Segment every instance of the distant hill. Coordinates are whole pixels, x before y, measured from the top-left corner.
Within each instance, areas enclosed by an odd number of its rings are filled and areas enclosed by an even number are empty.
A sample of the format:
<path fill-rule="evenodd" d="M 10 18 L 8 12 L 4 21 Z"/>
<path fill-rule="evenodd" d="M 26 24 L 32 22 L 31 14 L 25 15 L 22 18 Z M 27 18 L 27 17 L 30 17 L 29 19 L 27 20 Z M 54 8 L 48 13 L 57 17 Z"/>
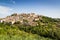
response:
<path fill-rule="evenodd" d="M 6 40 L 4 39 L 9 40 L 60 40 L 60 19 L 58 18 L 53 18 L 41 15 L 37 15 L 34 13 L 27 14 L 25 13 L 21 14 L 17 14 L 15 13 L 11 15 L 6 17 L 7 18 L 4 18 L 0 19 L 0 39 L 2 40 L 2 39 Z"/>
<path fill-rule="evenodd" d="M 53 23 L 58 22 L 60 22 L 60 19 L 56 19 L 44 16 L 40 15 L 36 15 L 35 13 L 26 14 L 26 13 L 19 14 L 15 13 L 10 16 L 5 17 L 7 18 L 3 18 L 2 17 L 1 22 L 5 22 L 13 24 L 17 22 L 20 22 L 22 24 L 28 25 L 26 24 L 33 26 L 39 25 L 38 24 L 37 20 L 38 21 L 42 22 L 42 25 L 46 25 L 43 23 L 48 23 L 55 22 Z"/>

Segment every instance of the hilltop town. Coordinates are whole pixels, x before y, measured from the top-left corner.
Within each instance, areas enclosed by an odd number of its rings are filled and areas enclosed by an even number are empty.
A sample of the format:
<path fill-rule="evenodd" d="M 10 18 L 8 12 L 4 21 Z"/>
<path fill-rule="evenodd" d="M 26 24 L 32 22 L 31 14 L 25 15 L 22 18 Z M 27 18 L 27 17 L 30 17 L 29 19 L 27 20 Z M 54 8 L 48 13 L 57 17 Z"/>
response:
<path fill-rule="evenodd" d="M 22 24 L 31 25 L 34 26 L 39 24 L 35 21 L 41 20 L 42 20 L 42 19 L 40 15 L 36 15 L 35 13 L 31 13 L 27 14 L 25 13 L 19 14 L 15 13 L 11 15 L 6 17 L 7 18 L 4 18 L 0 19 L 1 24 L 3 22 L 5 22 L 13 24 L 16 22 L 20 22 Z"/>
<path fill-rule="evenodd" d="M 31 40 L 32 37 L 32 40 L 34 39 L 35 40 L 36 37 L 36 40 L 40 40 L 41 38 L 43 40 L 45 39 L 45 40 L 50 40 L 51 39 L 51 40 L 55 40 L 56 39 L 56 40 L 60 40 L 60 19 L 55 19 L 55 18 L 47 17 L 48 16 L 38 15 L 34 13 L 29 13 L 29 14 L 28 13 L 26 14 L 26 13 L 17 14 L 17 13 L 15 13 L 11 15 L 4 18 L 0 18 L 0 35 L 4 35 L 1 38 L 3 39 L 4 38 L 4 40 L 7 34 L 7 39 L 9 39 L 10 38 L 10 40 L 11 40 L 12 37 L 14 39 L 14 37 L 16 38 L 17 37 L 18 40 L 18 37 L 20 37 L 20 40 L 22 38 L 24 40 L 23 38 L 25 38 L 25 40 L 28 39 L 29 40 L 30 39 Z M 36 36 L 34 36 L 36 34 Z M 17 36 L 15 37 L 15 36 Z M 8 38 L 8 37 L 10 37 Z M 33 34 L 33 35 L 32 35 Z M 5 36 L 4 36 L 5 35 Z M 30 35 L 30 36 L 29 35 Z M 4 36 L 4 37 L 3 37 Z M 14 36 L 14 37 L 13 36 Z M 38 39 L 39 38 L 39 39 Z"/>

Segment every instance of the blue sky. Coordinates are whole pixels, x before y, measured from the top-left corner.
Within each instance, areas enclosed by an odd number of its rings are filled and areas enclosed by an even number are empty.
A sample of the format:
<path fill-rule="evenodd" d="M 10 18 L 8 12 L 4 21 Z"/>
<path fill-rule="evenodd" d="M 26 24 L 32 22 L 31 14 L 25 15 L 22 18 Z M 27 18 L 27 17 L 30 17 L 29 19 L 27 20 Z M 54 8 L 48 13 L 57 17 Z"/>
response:
<path fill-rule="evenodd" d="M 60 0 L 0 0 L 0 17 L 5 17 L 14 13 L 33 13 L 31 12 L 38 14 L 51 17 L 56 18 L 60 18 Z"/>

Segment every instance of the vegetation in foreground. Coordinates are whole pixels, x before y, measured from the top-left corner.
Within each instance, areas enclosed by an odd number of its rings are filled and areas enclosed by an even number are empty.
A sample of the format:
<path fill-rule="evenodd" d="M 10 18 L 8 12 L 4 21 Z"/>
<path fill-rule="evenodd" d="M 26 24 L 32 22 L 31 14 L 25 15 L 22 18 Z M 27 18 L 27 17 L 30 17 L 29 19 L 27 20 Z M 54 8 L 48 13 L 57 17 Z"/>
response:
<path fill-rule="evenodd" d="M 5 25 L 4 25 L 0 23 L 0 40 L 54 40 L 50 38 L 46 38 L 42 36 L 40 36 L 36 34 L 29 33 L 19 30 L 20 29 L 16 26 L 12 25 L 13 26 Z"/>
<path fill-rule="evenodd" d="M 18 22 L 12 25 L 13 24 L 7 23 L 0 23 L 0 40 L 60 40 L 60 29 L 58 23 L 59 25 L 60 21 L 58 20 L 46 17 L 43 16 L 43 18 L 42 16 L 43 20 L 35 21 L 38 22 L 38 25 L 34 26 L 30 26 L 22 25 L 19 23 Z M 42 25 L 43 24 L 45 25 Z"/>

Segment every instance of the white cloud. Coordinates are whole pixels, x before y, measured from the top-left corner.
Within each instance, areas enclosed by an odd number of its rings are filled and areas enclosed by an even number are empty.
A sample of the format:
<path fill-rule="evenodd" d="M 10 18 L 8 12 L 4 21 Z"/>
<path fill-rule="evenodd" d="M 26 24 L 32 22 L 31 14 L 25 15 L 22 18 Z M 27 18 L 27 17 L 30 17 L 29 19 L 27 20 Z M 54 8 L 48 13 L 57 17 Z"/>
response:
<path fill-rule="evenodd" d="M 15 4 L 15 1 L 12 1 L 13 4 Z"/>
<path fill-rule="evenodd" d="M 11 3 L 15 4 L 16 2 L 14 0 L 10 0 Z"/>
<path fill-rule="evenodd" d="M 0 6 L 0 13 L 3 14 L 9 13 L 12 9 L 8 7 L 2 6 Z"/>
<path fill-rule="evenodd" d="M 10 14 L 12 10 L 11 8 L 4 6 L 0 6 L 0 17 L 2 17 L 3 15 L 3 17 Z"/>

